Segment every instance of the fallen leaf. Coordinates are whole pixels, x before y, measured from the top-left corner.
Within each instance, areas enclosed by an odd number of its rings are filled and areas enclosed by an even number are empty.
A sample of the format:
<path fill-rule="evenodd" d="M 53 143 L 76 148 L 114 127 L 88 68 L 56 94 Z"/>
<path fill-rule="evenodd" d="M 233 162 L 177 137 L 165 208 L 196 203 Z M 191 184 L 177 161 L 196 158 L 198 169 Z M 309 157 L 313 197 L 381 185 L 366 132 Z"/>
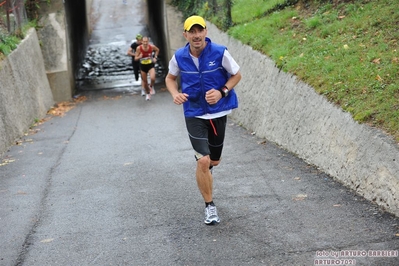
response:
<path fill-rule="evenodd" d="M 381 58 L 377 58 L 373 60 L 371 61 L 376 64 L 380 64 Z"/>
<path fill-rule="evenodd" d="M 109 97 L 104 95 L 103 98 L 105 100 L 111 100 L 120 99 L 122 96 Z"/>
<path fill-rule="evenodd" d="M 79 102 L 83 102 L 87 100 L 87 97 L 85 96 L 80 96 L 75 98 L 74 97 L 74 102 L 81 103 Z"/>
<path fill-rule="evenodd" d="M 54 116 L 63 116 L 67 112 L 74 108 L 76 105 L 76 103 L 80 103 L 86 101 L 88 97 L 84 96 L 80 96 L 73 99 L 73 101 L 67 101 L 56 103 L 47 113 Z M 47 118 L 40 120 L 39 123 L 42 123 L 50 119 L 51 118 Z"/>
<path fill-rule="evenodd" d="M 46 239 L 39 241 L 42 243 L 49 243 L 53 241 L 55 239 L 51 238 Z"/>
<path fill-rule="evenodd" d="M 41 130 L 39 129 L 30 129 L 27 131 L 29 132 L 24 135 L 26 136 L 35 134 Z M 37 124 L 34 125 L 37 126 Z"/>
<path fill-rule="evenodd" d="M 0 163 L 0 166 L 3 166 L 16 161 L 14 160 L 16 159 L 4 159 L 3 158 L 2 163 Z"/>
<path fill-rule="evenodd" d="M 75 103 L 71 102 L 66 102 L 60 102 L 54 105 L 47 113 L 51 115 L 58 116 L 64 116 L 66 112 L 67 112 L 74 108 L 75 107 Z"/>
<path fill-rule="evenodd" d="M 297 195 L 292 199 L 296 201 L 300 201 L 305 200 L 308 196 L 305 194 L 299 194 Z"/>

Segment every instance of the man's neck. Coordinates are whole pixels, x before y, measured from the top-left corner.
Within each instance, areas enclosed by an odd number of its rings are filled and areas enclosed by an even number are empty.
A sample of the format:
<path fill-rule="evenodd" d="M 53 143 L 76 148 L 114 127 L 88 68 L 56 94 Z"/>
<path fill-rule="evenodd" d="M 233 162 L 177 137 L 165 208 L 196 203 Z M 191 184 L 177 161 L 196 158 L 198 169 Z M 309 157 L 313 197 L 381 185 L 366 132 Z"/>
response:
<path fill-rule="evenodd" d="M 202 52 L 205 48 L 207 44 L 207 42 L 205 42 L 205 45 L 203 47 L 196 49 L 190 46 L 190 51 L 191 55 L 192 55 L 197 58 L 199 58 Z"/>

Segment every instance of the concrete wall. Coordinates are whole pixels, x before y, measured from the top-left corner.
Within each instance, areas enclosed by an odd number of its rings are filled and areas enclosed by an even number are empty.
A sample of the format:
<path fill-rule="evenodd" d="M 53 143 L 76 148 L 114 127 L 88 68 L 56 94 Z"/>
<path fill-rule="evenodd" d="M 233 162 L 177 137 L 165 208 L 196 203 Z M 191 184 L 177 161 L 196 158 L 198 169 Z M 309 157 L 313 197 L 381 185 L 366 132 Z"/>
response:
<path fill-rule="evenodd" d="M 38 37 L 41 43 L 42 52 L 44 60 L 46 72 L 48 76 L 49 82 L 53 95 L 55 101 L 66 101 L 70 100 L 72 96 L 72 92 L 74 88 L 72 74 L 70 70 L 70 66 L 68 50 L 68 39 L 64 5 L 62 0 L 53 0 L 50 5 L 45 2 L 40 5 L 40 9 L 41 17 L 38 24 L 41 26 L 38 31 Z"/>
<path fill-rule="evenodd" d="M 43 118 L 54 102 L 49 83 L 47 79 L 41 50 L 39 44 L 38 38 L 35 29 L 30 29 L 27 36 L 19 45 L 18 48 L 2 61 L 0 63 L 0 155 L 6 151 L 8 147 L 14 143 L 16 139 L 22 136 L 34 122 L 34 120 Z"/>
<path fill-rule="evenodd" d="M 166 30 L 166 34 L 167 38 L 166 42 L 167 48 L 166 46 L 168 61 L 172 57 L 176 50 L 184 45 L 186 41 L 183 35 L 183 17 L 181 13 L 174 7 L 169 4 L 172 0 L 166 0 L 165 14 L 164 17 L 165 20 L 164 25 L 164 29 Z"/>
<path fill-rule="evenodd" d="M 86 8 L 86 12 L 87 30 L 89 36 L 90 36 L 93 30 L 93 26 L 94 26 L 92 21 L 91 20 L 91 16 L 92 4 L 93 0 L 86 0 L 85 3 Z"/>
<path fill-rule="evenodd" d="M 399 148 L 392 138 L 380 131 L 358 123 L 353 120 L 350 114 L 346 113 L 316 93 L 312 87 L 298 80 L 295 76 L 279 71 L 271 59 L 221 32 L 215 26 L 208 22 L 208 35 L 212 41 L 226 45 L 233 56 L 241 67 L 242 79 L 236 90 L 241 105 L 232 113 L 231 118 L 237 123 L 250 130 L 255 132 L 257 136 L 272 141 L 328 174 L 367 199 L 375 202 L 393 214 L 399 216 Z M 169 26 L 173 26 L 168 33 L 170 43 L 181 39 L 182 22 L 174 16 L 177 11 L 172 7 L 168 6 L 166 19 Z M 177 43 L 169 48 L 175 50 Z M 184 46 L 183 40 L 178 46 Z M 176 27 L 181 31 L 176 31 Z"/>
<path fill-rule="evenodd" d="M 41 2 L 39 11 L 41 16 L 39 23 L 40 27 L 38 31 L 38 36 L 41 43 L 42 51 L 44 58 L 45 66 L 53 96 L 55 101 L 67 101 L 71 99 L 75 91 L 75 80 L 82 60 L 85 56 L 89 38 L 89 34 L 92 26 L 89 22 L 92 0 L 83 1 L 79 0 L 71 0 L 67 1 L 59 0 L 52 0 L 49 4 L 45 1 Z"/>

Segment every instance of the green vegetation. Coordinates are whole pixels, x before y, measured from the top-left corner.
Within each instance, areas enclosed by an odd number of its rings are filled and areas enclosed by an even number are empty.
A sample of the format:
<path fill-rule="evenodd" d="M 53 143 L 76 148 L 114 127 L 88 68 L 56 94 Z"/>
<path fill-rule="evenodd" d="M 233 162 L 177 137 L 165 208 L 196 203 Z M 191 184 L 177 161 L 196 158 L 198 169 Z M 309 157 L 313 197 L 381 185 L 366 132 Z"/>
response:
<path fill-rule="evenodd" d="M 8 32 L 5 24 L 4 24 L 6 20 L 0 16 L 0 61 L 5 57 L 11 53 L 25 37 L 27 30 L 32 27 L 37 27 L 37 21 L 39 16 L 38 11 L 40 7 L 41 0 L 26 0 L 24 6 L 27 13 L 30 21 L 28 21 L 24 15 L 23 11 L 20 18 L 19 18 L 22 23 L 18 25 L 18 29 L 14 32 Z M 6 9 L 0 9 L 2 17 Z M 50 4 L 50 0 L 45 0 L 45 4 Z"/>
<path fill-rule="evenodd" d="M 2 59 L 2 56 L 6 56 L 11 53 L 11 51 L 15 49 L 19 43 L 21 39 L 16 36 L 12 35 L 7 35 L 0 32 L 0 59 Z"/>
<path fill-rule="evenodd" d="M 2 32 L 0 28 L 0 61 L 6 56 L 10 54 L 13 50 L 17 48 L 18 44 L 24 39 L 28 30 L 33 27 L 36 27 L 36 23 L 35 21 L 31 21 L 23 26 L 22 29 L 21 29 L 16 32 L 12 34 Z"/>
<path fill-rule="evenodd" d="M 231 36 L 271 57 L 282 70 L 294 74 L 313 87 L 319 93 L 351 114 L 356 121 L 380 128 L 399 141 L 399 33 L 398 29 L 399 13 L 399 0 L 379 0 L 378 4 L 370 0 L 324 0 L 234 0 L 231 8 L 232 24 L 227 30 L 221 21 L 203 8 L 196 11 L 221 28 L 226 30 Z M 223 6 L 224 0 L 218 0 L 219 6 Z M 214 13 L 218 16 L 224 13 Z"/>

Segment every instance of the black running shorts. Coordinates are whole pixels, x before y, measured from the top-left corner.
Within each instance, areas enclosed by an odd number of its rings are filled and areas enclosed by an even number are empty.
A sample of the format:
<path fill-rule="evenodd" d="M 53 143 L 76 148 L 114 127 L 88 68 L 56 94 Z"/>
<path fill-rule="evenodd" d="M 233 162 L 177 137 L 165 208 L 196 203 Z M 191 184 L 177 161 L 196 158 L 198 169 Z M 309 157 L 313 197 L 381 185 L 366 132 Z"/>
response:
<path fill-rule="evenodd" d="M 222 152 L 226 126 L 227 116 L 222 117 L 208 120 L 192 117 L 194 118 L 185 118 L 186 125 L 191 143 L 193 148 L 196 152 L 195 156 L 197 160 L 203 156 L 210 155 L 210 159 L 214 161 L 220 160 Z"/>
<path fill-rule="evenodd" d="M 150 63 L 152 64 L 140 64 L 140 70 L 146 73 L 148 73 L 150 69 L 154 68 L 154 63 Z"/>

